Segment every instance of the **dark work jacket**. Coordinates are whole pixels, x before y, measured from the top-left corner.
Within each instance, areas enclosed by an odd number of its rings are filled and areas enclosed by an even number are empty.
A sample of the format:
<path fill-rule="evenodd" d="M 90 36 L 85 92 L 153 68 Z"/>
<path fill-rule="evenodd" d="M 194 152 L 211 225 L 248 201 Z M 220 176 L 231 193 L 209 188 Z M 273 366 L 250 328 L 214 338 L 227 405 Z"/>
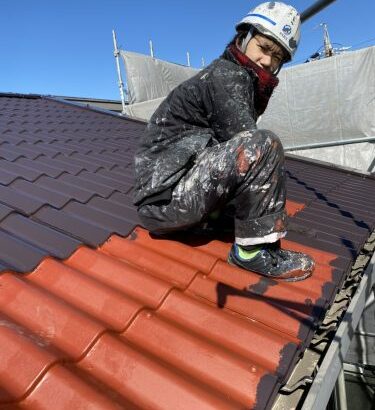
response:
<path fill-rule="evenodd" d="M 192 166 L 196 157 L 208 146 L 227 141 L 239 133 L 256 129 L 256 121 L 257 117 L 254 105 L 254 83 L 257 79 L 256 75 L 249 69 L 240 65 L 227 48 L 223 55 L 197 74 L 174 89 L 161 104 L 152 116 L 148 124 L 135 157 L 135 174 L 136 178 L 134 202 L 137 205 L 156 202 L 163 199 L 170 200 L 172 189 L 181 178 Z"/>

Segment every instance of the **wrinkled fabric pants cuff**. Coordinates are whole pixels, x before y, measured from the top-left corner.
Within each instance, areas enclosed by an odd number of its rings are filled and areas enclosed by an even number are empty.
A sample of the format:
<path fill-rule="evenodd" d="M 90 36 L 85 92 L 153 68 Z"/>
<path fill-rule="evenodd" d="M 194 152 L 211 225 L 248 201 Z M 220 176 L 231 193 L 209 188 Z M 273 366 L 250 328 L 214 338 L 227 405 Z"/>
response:
<path fill-rule="evenodd" d="M 273 243 L 286 236 L 287 231 L 283 232 L 277 232 L 263 236 L 264 237 L 248 238 L 241 238 L 235 237 L 235 241 L 238 245 L 245 246 L 255 245 L 267 243 Z"/>
<path fill-rule="evenodd" d="M 286 234 L 286 228 L 287 216 L 285 210 L 279 212 L 254 219 L 245 221 L 236 219 L 235 222 L 235 239 L 236 243 L 243 246 L 260 244 L 261 243 L 271 243 L 283 238 Z"/>

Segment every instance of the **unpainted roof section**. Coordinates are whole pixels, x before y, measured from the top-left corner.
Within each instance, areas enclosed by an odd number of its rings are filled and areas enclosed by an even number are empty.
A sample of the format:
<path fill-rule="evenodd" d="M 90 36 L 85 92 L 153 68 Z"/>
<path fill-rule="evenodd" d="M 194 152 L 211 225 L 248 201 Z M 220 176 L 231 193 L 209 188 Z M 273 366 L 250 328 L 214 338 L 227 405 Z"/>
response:
<path fill-rule="evenodd" d="M 67 258 L 82 242 L 96 247 L 102 243 L 114 232 L 126 236 L 138 222 L 136 211 L 132 205 L 132 187 L 133 181 L 132 160 L 137 142 L 136 136 L 143 130 L 144 124 L 137 121 L 127 120 L 118 116 L 105 114 L 45 98 L 7 95 L 0 98 L 0 236 L 3 240 L 0 255 L 0 261 L 5 268 L 26 272 L 32 270 L 44 256 L 50 254 L 60 258 Z"/>

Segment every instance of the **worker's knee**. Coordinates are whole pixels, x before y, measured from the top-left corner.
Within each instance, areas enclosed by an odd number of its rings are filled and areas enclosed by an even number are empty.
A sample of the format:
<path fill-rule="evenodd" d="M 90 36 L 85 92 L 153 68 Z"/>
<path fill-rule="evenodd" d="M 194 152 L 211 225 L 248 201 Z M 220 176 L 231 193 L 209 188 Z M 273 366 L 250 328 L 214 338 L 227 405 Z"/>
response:
<path fill-rule="evenodd" d="M 261 129 L 254 132 L 252 140 L 253 140 L 253 143 L 258 143 L 256 144 L 260 147 L 264 147 L 266 151 L 267 150 L 275 150 L 283 154 L 283 147 L 281 142 L 279 138 L 276 134 L 269 130 L 267 130 Z"/>
<path fill-rule="evenodd" d="M 258 160 L 265 158 L 269 158 L 267 160 L 279 162 L 284 160 L 284 152 L 282 144 L 278 136 L 271 131 L 267 130 L 258 130 L 253 132 L 250 138 L 245 138 L 242 143 L 243 147 L 250 152 L 255 152 Z"/>

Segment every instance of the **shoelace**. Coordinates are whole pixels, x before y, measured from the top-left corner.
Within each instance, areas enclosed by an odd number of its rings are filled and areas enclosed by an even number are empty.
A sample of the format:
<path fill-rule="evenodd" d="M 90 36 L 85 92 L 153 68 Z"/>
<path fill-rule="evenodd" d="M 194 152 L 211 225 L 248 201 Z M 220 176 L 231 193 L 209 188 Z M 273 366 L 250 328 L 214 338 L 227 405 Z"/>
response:
<path fill-rule="evenodd" d="M 270 256 L 271 256 L 272 266 L 277 266 L 278 264 L 278 259 L 283 256 L 281 255 L 280 255 L 278 251 L 280 248 L 280 240 L 276 242 L 268 245 L 267 248 L 267 250 Z"/>
<path fill-rule="evenodd" d="M 277 266 L 278 264 L 278 260 L 277 253 L 276 251 L 272 249 L 268 249 L 268 252 L 271 257 L 272 262 L 272 266 Z"/>

